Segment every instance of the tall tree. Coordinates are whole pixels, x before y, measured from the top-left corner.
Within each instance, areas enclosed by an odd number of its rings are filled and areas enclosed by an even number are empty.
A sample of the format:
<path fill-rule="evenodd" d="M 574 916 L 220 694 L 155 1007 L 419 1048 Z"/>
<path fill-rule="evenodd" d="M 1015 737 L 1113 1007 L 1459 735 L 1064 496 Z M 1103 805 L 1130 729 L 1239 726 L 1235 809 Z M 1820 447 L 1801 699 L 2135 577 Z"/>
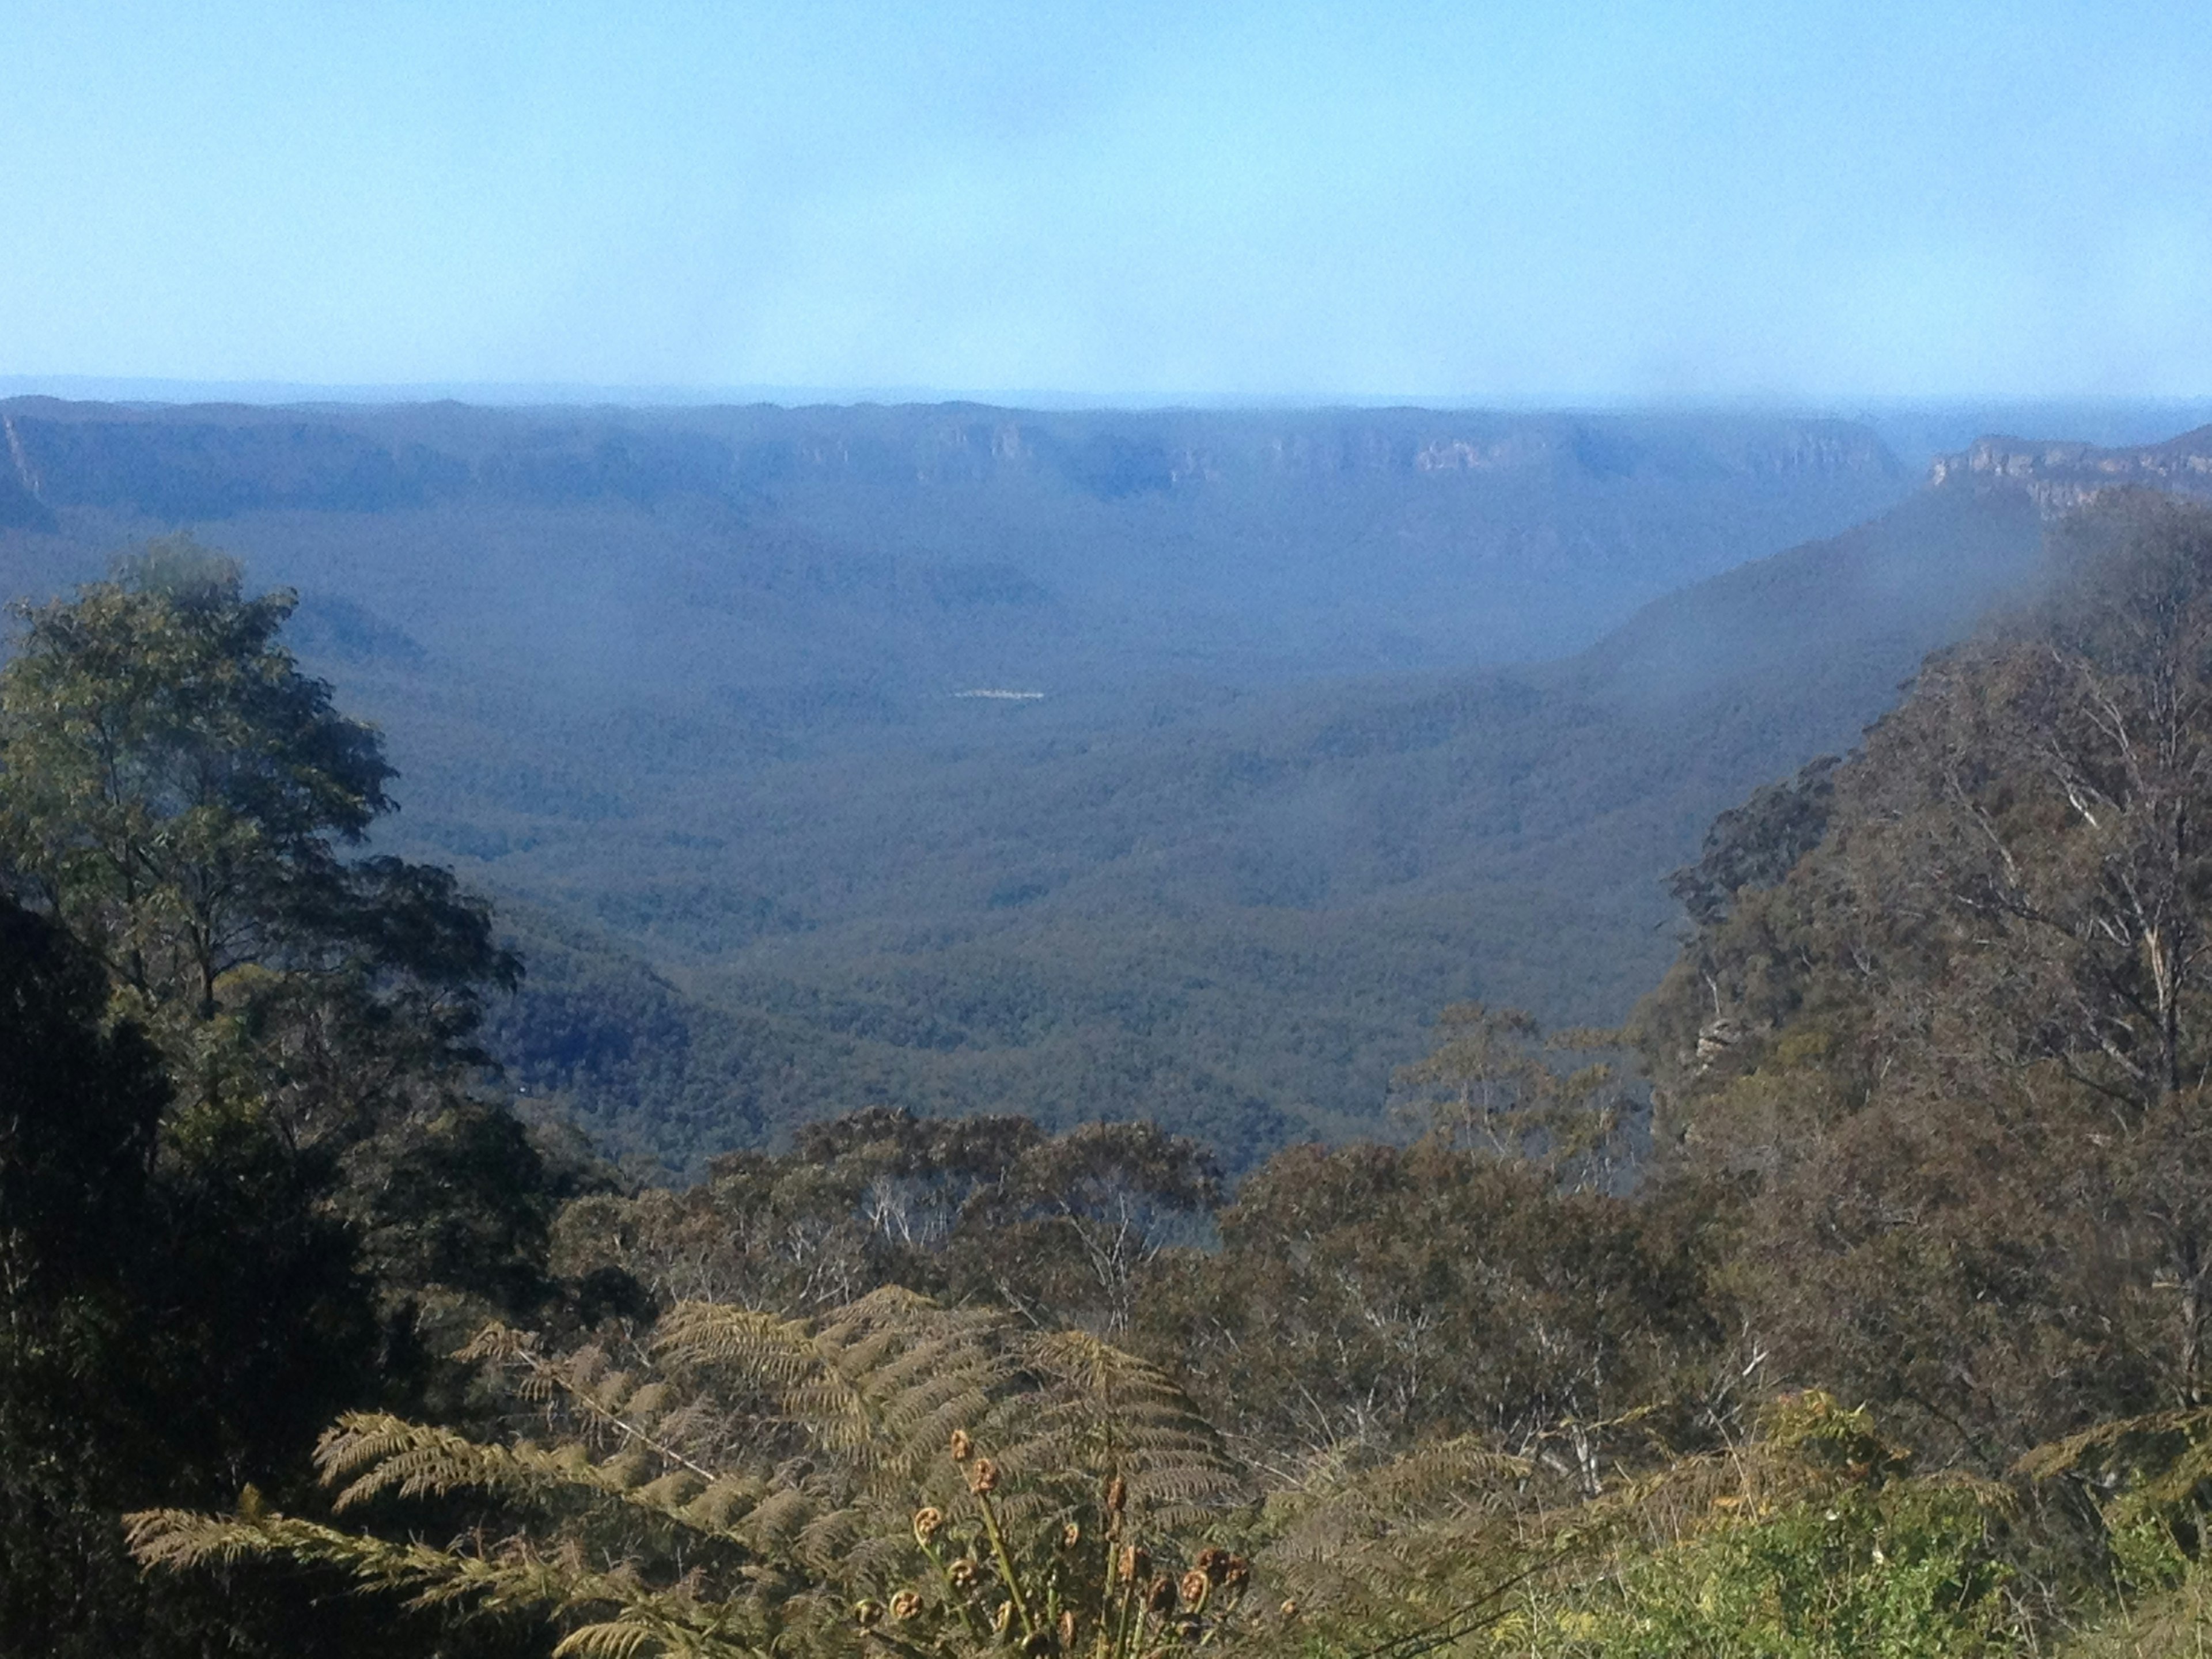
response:
<path fill-rule="evenodd" d="M 252 1097 L 295 1141 L 361 1130 L 408 1078 L 465 1059 L 483 988 L 514 982 L 518 964 L 494 944 L 486 908 L 459 893 L 449 873 L 387 858 L 348 859 L 377 816 L 390 810 L 390 767 L 374 728 L 336 711 L 328 684 L 305 675 L 276 635 L 295 603 L 289 591 L 246 596 L 237 564 L 183 538 L 156 542 L 70 599 L 18 611 L 26 625 L 20 651 L 0 674 L 0 845 L 24 897 L 64 926 L 105 961 L 120 1004 L 156 1034 L 187 1097 L 203 1105 Z"/>
<path fill-rule="evenodd" d="M 104 1599 L 133 1593 L 111 1517 L 118 1501 L 138 1494 L 120 1487 L 131 1438 L 116 1381 L 133 1335 L 134 1274 L 147 1237 L 155 1127 L 167 1096 L 155 1057 L 131 1029 L 101 1030 L 106 991 L 96 964 L 84 960 L 53 926 L 0 899 L 0 1632 L 21 1632 L 22 1650 L 0 1634 L 0 1653 L 56 1649 L 62 1632 L 94 1622 Z"/>
<path fill-rule="evenodd" d="M 22 609 L 20 647 L 0 672 L 0 1613 L 40 1633 L 23 1652 L 267 1650 L 271 1641 L 337 1651 L 335 1623 L 310 1640 L 301 1596 L 203 1596 L 196 1611 L 159 1608 L 115 1580 L 118 1509 L 149 1501 L 229 1501 L 247 1484 L 279 1495 L 297 1488 L 313 1426 L 349 1405 L 422 1401 L 447 1330 L 542 1300 L 550 1188 L 537 1151 L 502 1106 L 476 1090 L 471 1036 L 482 996 L 518 971 L 493 940 L 489 912 L 443 872 L 358 853 L 393 775 L 373 728 L 343 715 L 279 641 L 290 594 L 248 595 L 237 565 L 183 538 L 155 544 L 69 600 Z M 39 1534 L 38 1561 L 15 1544 Z"/>

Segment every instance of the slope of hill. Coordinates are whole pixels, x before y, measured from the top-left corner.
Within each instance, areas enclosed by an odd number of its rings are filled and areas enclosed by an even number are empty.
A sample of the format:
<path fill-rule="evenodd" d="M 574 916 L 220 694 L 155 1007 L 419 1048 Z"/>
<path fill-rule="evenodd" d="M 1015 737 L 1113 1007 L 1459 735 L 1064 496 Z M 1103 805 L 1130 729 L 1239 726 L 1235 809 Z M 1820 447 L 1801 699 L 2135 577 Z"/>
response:
<path fill-rule="evenodd" d="M 1045 731 L 1013 750 L 942 736 L 908 769 L 796 763 L 773 769 L 759 799 L 724 801 L 720 847 L 703 838 L 659 866 L 706 893 L 727 848 L 756 878 L 790 865 L 772 850 L 802 826 L 812 889 L 762 888 L 757 933 L 732 950 L 684 930 L 689 906 L 633 885 L 610 923 L 652 948 L 704 1003 L 712 1057 L 695 1075 L 719 1079 L 649 1139 L 675 1148 L 718 1118 L 763 1128 L 842 1104 L 892 1099 L 952 1109 L 996 1098 L 1061 1120 L 1104 1110 L 1153 1110 L 1240 1151 L 1286 1136 L 1374 1125 L 1392 1066 L 1418 1052 L 1422 1023 L 1449 997 L 1470 994 L 1536 1007 L 1553 1022 L 1615 1020 L 1672 955 L 1671 907 L 1659 878 L 1691 856 L 1714 813 L 1818 753 L 1847 749 L 1921 660 L 2032 577 L 2047 517 L 2081 498 L 2057 486 L 2083 459 L 2072 450 L 2007 471 L 1947 466 L 1932 487 L 1866 526 L 1743 568 L 1659 602 L 1577 659 L 1528 670 L 1318 687 L 1151 710 L 1145 730 L 1077 739 Z M 2212 442 L 2203 432 L 2139 457 L 2186 483 Z M 515 1030 L 515 1051 L 546 1085 L 575 1079 Z M 2102 452 L 2075 478 L 2130 482 L 2130 453 Z"/>

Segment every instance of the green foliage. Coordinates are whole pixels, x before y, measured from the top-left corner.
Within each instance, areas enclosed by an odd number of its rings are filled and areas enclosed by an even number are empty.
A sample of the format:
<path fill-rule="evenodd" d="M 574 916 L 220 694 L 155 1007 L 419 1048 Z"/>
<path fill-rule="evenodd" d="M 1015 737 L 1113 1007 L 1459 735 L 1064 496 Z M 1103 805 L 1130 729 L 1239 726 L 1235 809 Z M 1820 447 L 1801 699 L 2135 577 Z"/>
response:
<path fill-rule="evenodd" d="M 1594 1191 L 1562 1192 L 1546 1170 L 1426 1139 L 1410 1148 L 1365 1146 L 1286 1151 L 1246 1182 L 1220 1219 L 1221 1250 L 1164 1260 L 1140 1328 L 1149 1352 L 1175 1359 L 1216 1419 L 1261 1444 L 1316 1451 L 1361 1445 L 1370 1456 L 1424 1437 L 1482 1433 L 1504 1448 L 1592 1480 L 1607 1462 L 1611 1419 L 1678 1392 L 1711 1339 L 1697 1272 L 1662 1212 Z M 1584 1428 L 1554 1437 L 1563 1420 Z"/>
<path fill-rule="evenodd" d="M 737 1300 L 800 1314 L 848 1300 L 882 1283 L 1014 1305 L 1042 1324 L 1087 1323 L 1104 1331 L 1125 1330 L 1162 1253 L 1206 1239 L 1221 1188 L 1210 1154 L 1196 1142 L 1146 1124 L 1092 1124 L 1050 1137 L 1025 1118 L 925 1119 L 878 1109 L 807 1127 L 787 1157 L 739 1152 L 714 1161 L 708 1180 L 681 1192 L 649 1188 L 630 1196 L 605 1195 L 571 1206 L 557 1224 L 555 1258 L 562 1273 L 580 1281 L 617 1273 L 656 1299 Z"/>
<path fill-rule="evenodd" d="M 347 1407 L 434 1393 L 445 1364 L 423 1352 L 439 1322 L 550 1300 L 543 1260 L 556 1183 L 524 1132 L 497 1103 L 470 1094 L 471 1034 L 483 990 L 514 979 L 482 904 L 461 896 L 450 874 L 384 858 L 342 857 L 382 810 L 390 772 L 372 729 L 343 716 L 276 640 L 289 595 L 246 596 L 235 565 L 183 539 L 155 544 L 70 601 L 24 611 L 25 637 L 0 673 L 0 1510 L 9 1565 L 0 1576 L 0 1652 L 265 1651 L 275 1638 L 345 1653 L 371 1619 L 314 1607 L 311 1589 L 252 1580 L 234 1596 L 144 1583 L 119 1553 L 118 1512 L 153 1502 L 211 1503 L 250 1484 L 294 1492 L 313 1430 Z"/>
<path fill-rule="evenodd" d="M 1698 927 L 1712 928 L 1725 920 L 1741 890 L 1760 890 L 1778 885 L 1825 835 L 1838 759 L 1832 756 L 1815 758 L 1789 780 L 1761 786 L 1742 804 L 1721 813 L 1707 832 L 1698 861 L 1673 872 L 1668 888 Z"/>
<path fill-rule="evenodd" d="M 2035 1449 L 2021 1461 L 2020 1473 L 2097 1516 L 2112 1594 L 2107 1601 L 2090 1602 L 2062 1652 L 2076 1659 L 2172 1659 L 2201 1653 L 2212 1636 L 2212 1577 L 2204 1561 L 2208 1518 L 2212 1518 L 2212 1417 L 2198 1407 L 2102 1423 Z"/>
<path fill-rule="evenodd" d="M 1837 1659 L 1874 1653 L 1897 1659 L 1959 1659 L 2010 1647 L 1997 1573 L 1988 1561 L 1985 1516 L 1967 1493 L 1916 1493 L 1884 1501 L 1860 1494 L 1794 1504 L 1777 1514 L 1716 1528 L 1625 1565 L 1607 1595 L 1590 1597 L 1584 1605 L 1550 1611 L 1540 1647 L 1564 1655 L 1643 1659 L 1692 1652 L 1725 1659 Z"/>
<path fill-rule="evenodd" d="M 288 592 L 246 598 L 237 565 L 182 538 L 156 543 L 70 600 L 22 610 L 26 637 L 0 676 L 0 847 L 22 891 L 101 956 L 123 1008 L 155 1033 L 188 1099 L 210 1109 L 250 1098 L 278 1115 L 289 1139 L 360 1133 L 404 1079 L 464 1058 L 483 988 L 514 983 L 515 963 L 493 946 L 485 908 L 460 896 L 450 875 L 386 857 L 348 862 L 340 856 L 391 804 L 384 787 L 392 775 L 373 729 L 334 710 L 328 685 L 304 676 L 275 635 L 295 605 Z"/>
<path fill-rule="evenodd" d="M 1911 695 L 1835 774 L 1823 836 L 1776 885 L 1740 889 L 1638 1017 L 1666 1119 L 1680 1139 L 1673 1176 L 1735 1211 L 1740 1245 L 1725 1276 L 1755 1353 L 1779 1382 L 1831 1382 L 1899 1413 L 1911 1436 L 1991 1470 L 2086 1421 L 2201 1402 L 2212 1265 L 2204 1084 L 2212 1073 L 2212 866 L 2197 833 L 2212 758 L 2212 514 L 2166 499 L 2120 495 L 2074 521 L 2056 544 L 2048 589 L 2035 606 L 1928 665 Z"/>
<path fill-rule="evenodd" d="M 5 685 L 0 796 L 37 916 L 0 908 L 0 987 L 22 1017 L 22 1088 L 0 1075 L 0 1493 L 10 1559 L 0 1590 L 46 1646 L 391 1651 L 486 1644 L 577 1654 L 1069 1651 L 1139 1659 L 1178 1643 L 1387 1655 L 1927 1654 L 2178 1647 L 2199 1630 L 2209 1462 L 2202 1395 L 2212 881 L 2193 830 L 2212 766 L 2212 530 L 2193 512 L 2121 500 L 2078 526 L 2041 609 L 1939 660 L 1857 757 L 1763 793 L 1719 825 L 1685 887 L 1699 928 L 1638 1025 L 1661 1093 L 1663 1158 L 1643 1172 L 1620 1162 L 1617 1085 L 1553 1061 L 1598 1040 L 1479 1005 L 1449 1011 L 1430 1061 L 1406 1074 L 1436 1127 L 1413 1146 L 1291 1147 L 1228 1192 L 1203 1145 L 1152 1124 L 945 1118 L 873 1106 L 716 1162 L 695 1188 L 623 1192 L 467 1085 L 474 1000 L 502 971 L 482 910 L 434 871 L 342 856 L 357 827 L 311 788 L 290 821 L 277 806 L 329 708 L 225 568 L 174 548 L 34 621 Z M 704 1122 L 714 1104 L 624 1025 L 641 1009 L 691 1037 L 674 982 L 641 975 L 633 1003 L 577 1043 L 609 1088 L 651 1087 Z M 1051 999 L 1013 981 L 933 992 L 933 1053 L 1049 1029 Z M 133 688 L 130 627 L 206 683 Z M 47 787 L 76 765 L 122 860 Z M 104 604 L 128 622 L 100 662 L 64 647 Z M 125 1579 L 111 1519 L 127 1507 L 139 1559 L 170 1571 Z M 155 711 L 103 749 L 108 699 Z M 686 1062 L 719 1063 L 749 1041 L 736 1022 Z M 257 724 L 260 686 L 306 720 Z M 78 697 L 75 726 L 18 690 Z M 561 987 L 586 1011 L 600 962 Z M 206 939 L 237 952 L 209 976 Z M 1138 998 L 1132 1026 L 1174 1012 Z"/>
<path fill-rule="evenodd" d="M 1630 1107 L 1608 1065 L 1599 1061 L 1565 1073 L 1543 1051 L 1610 1048 L 1617 1041 L 1612 1033 L 1571 1030 L 1556 1034 L 1545 1044 L 1539 1024 L 1523 1011 L 1468 1003 L 1448 1006 L 1438 1017 L 1437 1045 L 1428 1058 L 1398 1073 L 1396 1085 L 1425 1105 L 1431 1128 L 1448 1138 L 1498 1157 L 1541 1162 L 1575 1182 L 1604 1187 L 1626 1160 L 1625 1119 Z"/>
<path fill-rule="evenodd" d="M 1864 1411 L 1847 1411 L 1818 1394 L 1784 1398 L 1769 1409 L 1756 1438 L 1727 1452 L 1680 1462 L 1590 1506 L 1574 1523 L 1606 1540 L 1593 1574 L 1586 1559 L 1535 1584 L 1494 1633 L 1501 1650 L 1613 1659 L 1694 1653 L 1730 1659 L 1811 1659 L 1868 1654 L 1936 1659 L 2013 1650 L 2025 1632 L 2004 1593 L 2008 1577 L 1998 1541 L 2010 1500 L 2000 1489 L 1911 1477 L 1905 1453 L 1878 1435 Z"/>
<path fill-rule="evenodd" d="M 326 687 L 298 676 L 272 638 L 293 605 L 289 594 L 244 599 L 237 567 L 181 539 L 156 544 L 73 601 L 21 611 L 29 627 L 22 652 L 9 665 L 4 701 L 10 851 L 59 916 L 101 945 L 115 976 L 155 1006 L 179 1002 L 212 1017 L 217 977 L 260 954 L 267 929 L 281 927 L 292 882 L 320 887 L 333 878 L 331 840 L 356 840 L 388 802 L 382 789 L 391 773 L 369 729 L 334 714 Z"/>
<path fill-rule="evenodd" d="M 2212 1642 L 2212 1588 L 2203 1573 L 2191 1572 L 2177 1587 L 2162 1593 L 2125 1598 L 2075 1631 L 2050 1650 L 2065 1659 L 2199 1659 Z"/>

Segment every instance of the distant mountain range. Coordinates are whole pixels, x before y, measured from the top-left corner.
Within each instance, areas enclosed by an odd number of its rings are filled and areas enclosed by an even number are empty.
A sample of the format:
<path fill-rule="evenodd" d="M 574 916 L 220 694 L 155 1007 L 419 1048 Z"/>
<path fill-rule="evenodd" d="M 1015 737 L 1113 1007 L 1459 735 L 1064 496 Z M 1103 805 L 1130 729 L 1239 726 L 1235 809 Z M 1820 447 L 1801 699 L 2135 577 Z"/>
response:
<path fill-rule="evenodd" d="M 811 681 L 915 690 L 1044 678 L 1066 689 L 1170 671 L 1275 678 L 1533 659 L 1580 647 L 1646 599 L 1790 542 L 1842 527 L 1897 500 L 1911 481 L 1869 431 L 1841 422 L 1700 416 L 1529 416 L 1386 410 L 1298 413 L 1043 414 L 977 407 L 542 411 L 416 407 L 133 409 L 32 398 L 0 402 L 0 525 L 81 545 L 158 526 L 195 526 L 307 593 L 341 595 L 459 659 L 502 652 L 549 671 L 665 679 L 686 696 L 708 681 L 764 692 Z"/>
<path fill-rule="evenodd" d="M 1870 431 L 1844 424 L 1755 418 L 1517 416 L 1407 411 L 1037 415 L 976 408 L 676 410 L 125 409 L 17 399 L 0 407 L 0 586 L 36 593 L 92 573 L 109 547 L 179 524 L 304 593 L 294 638 L 346 703 L 385 722 L 407 808 L 384 839 L 497 892 L 534 966 L 496 1030 L 520 1084 L 561 1100 L 620 1147 L 679 1164 L 806 1118 L 883 1099 L 934 1110 L 1024 1109 L 1052 1121 L 1146 1113 L 1208 1135 L 1238 1164 L 1291 1138 L 1371 1126 L 1437 1008 L 1465 995 L 1526 1005 L 1553 1023 L 1614 1020 L 1672 956 L 1671 907 L 1660 885 L 1719 809 L 1818 753 L 1848 747 L 1917 664 L 2032 575 L 2044 520 L 2095 489 L 2132 482 L 2212 491 L 2212 428 L 2141 450 L 1985 439 L 1918 486 Z"/>

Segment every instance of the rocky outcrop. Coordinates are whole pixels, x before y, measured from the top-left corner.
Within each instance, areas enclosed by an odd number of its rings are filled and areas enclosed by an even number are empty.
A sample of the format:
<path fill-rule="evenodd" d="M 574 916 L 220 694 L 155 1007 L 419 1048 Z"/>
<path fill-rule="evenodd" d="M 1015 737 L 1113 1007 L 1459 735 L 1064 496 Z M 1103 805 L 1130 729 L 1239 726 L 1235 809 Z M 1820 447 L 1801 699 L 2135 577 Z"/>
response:
<path fill-rule="evenodd" d="M 0 485 L 49 507 L 110 506 L 177 520 L 215 520 L 258 510 L 375 512 L 468 500 L 562 507 L 592 499 L 646 505 L 683 497 L 750 501 L 793 487 L 973 493 L 978 489 L 1066 489 L 1103 501 L 1237 489 L 1478 487 L 1486 479 L 1593 491 L 1711 490 L 1717 485 L 1857 490 L 1869 509 L 1895 499 L 1906 481 L 1898 463 L 1868 428 L 1833 420 L 1645 413 L 1583 414 L 1401 409 L 1288 411 L 1031 411 L 964 406 L 496 410 L 446 405 L 272 407 L 98 405 L 30 397 L 1 403 Z"/>
<path fill-rule="evenodd" d="M 2208 425 L 2156 446 L 2106 449 L 2079 442 L 2039 442 L 1998 436 L 1983 437 L 1961 453 L 1938 459 L 1930 469 L 1930 483 L 1939 488 L 2015 488 L 2027 493 L 2044 518 L 2057 518 L 2112 489 L 2135 486 L 2212 498 L 2212 427 Z"/>
<path fill-rule="evenodd" d="M 12 416 L 0 414 L 0 526 L 44 530 L 53 528 L 51 513 L 41 498 L 40 479 L 30 461 Z"/>

